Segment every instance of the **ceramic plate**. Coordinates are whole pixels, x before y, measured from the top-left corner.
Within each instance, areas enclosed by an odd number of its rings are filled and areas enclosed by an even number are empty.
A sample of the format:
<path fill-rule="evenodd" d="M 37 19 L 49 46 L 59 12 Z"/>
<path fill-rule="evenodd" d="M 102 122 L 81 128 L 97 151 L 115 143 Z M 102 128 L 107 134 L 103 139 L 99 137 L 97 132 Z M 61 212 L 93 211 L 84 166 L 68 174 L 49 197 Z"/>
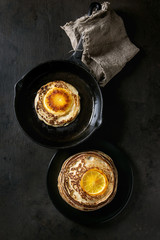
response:
<path fill-rule="evenodd" d="M 126 156 L 119 150 L 116 147 L 105 141 L 92 141 L 93 142 L 88 142 L 80 146 L 73 149 L 59 150 L 53 157 L 49 165 L 47 177 L 47 182 L 48 192 L 51 199 L 55 207 L 65 216 L 72 220 L 86 225 L 91 224 L 95 224 L 100 223 L 111 220 L 119 214 L 120 214 L 127 204 L 131 196 L 133 188 L 133 174 L 131 166 Z M 114 199 L 107 205 L 98 210 L 93 211 L 89 212 L 84 212 L 73 208 L 64 201 L 61 197 L 58 191 L 57 182 L 59 172 L 64 161 L 70 156 L 74 154 L 85 150 L 98 150 L 102 151 L 110 156 L 113 160 L 115 164 L 118 171 L 118 186 L 116 195 Z"/>

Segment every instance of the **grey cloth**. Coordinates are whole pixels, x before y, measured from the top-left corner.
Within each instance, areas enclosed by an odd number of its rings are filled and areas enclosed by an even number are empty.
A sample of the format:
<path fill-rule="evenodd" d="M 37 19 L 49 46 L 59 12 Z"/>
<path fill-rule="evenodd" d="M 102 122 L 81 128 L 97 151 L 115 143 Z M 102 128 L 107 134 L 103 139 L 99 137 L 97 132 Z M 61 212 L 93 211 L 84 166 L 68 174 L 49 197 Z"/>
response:
<path fill-rule="evenodd" d="M 83 46 L 84 50 L 83 53 L 82 60 L 87 66 L 95 77 L 101 86 L 105 86 L 109 81 L 111 79 L 124 67 L 126 63 L 132 59 L 137 53 L 139 50 L 129 39 L 126 32 L 122 18 L 115 13 L 110 7 L 108 2 L 104 2 L 102 5 L 102 9 L 96 12 L 93 12 L 91 16 L 86 15 L 79 18 L 75 21 L 71 21 L 65 24 L 62 28 L 66 33 L 70 39 L 73 49 L 75 50 L 79 40 L 82 35 L 83 41 Z"/>

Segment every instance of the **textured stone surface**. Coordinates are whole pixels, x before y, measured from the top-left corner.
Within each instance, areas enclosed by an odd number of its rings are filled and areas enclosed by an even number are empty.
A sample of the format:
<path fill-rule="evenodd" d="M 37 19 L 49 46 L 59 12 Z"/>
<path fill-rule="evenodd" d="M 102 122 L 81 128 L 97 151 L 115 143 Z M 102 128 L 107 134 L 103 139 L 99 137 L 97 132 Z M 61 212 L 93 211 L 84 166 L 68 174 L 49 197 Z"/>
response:
<path fill-rule="evenodd" d="M 123 19 L 130 39 L 141 49 L 140 53 L 102 90 L 104 98 L 104 123 L 95 136 L 106 136 L 107 140 L 113 143 L 125 152 L 133 165 L 135 176 L 135 185 L 134 192 L 131 202 L 122 214 L 112 222 L 93 228 L 84 227 L 68 220 L 57 211 L 49 199 L 46 187 L 46 175 L 49 162 L 55 150 L 44 148 L 31 141 L 21 130 L 16 120 L 13 106 L 14 92 L 14 85 L 21 76 L 31 68 L 42 62 L 52 59 L 65 58 L 71 49 L 69 40 L 60 27 L 66 22 L 81 16 L 86 12 L 91 1 L 79 0 L 75 1 L 55 0 L 13 1 L 1 0 L 0 5 L 0 120 L 0 157 L 0 239 L 6 240 L 63 239 L 73 239 L 82 240 L 97 239 L 120 240 L 137 239 L 156 240 L 160 239 L 160 230 L 159 226 L 160 220 L 160 193 L 159 189 L 160 183 L 160 106 L 160 62 L 159 58 L 160 46 L 160 2 L 156 0 L 135 0 L 111 1 L 111 5 Z"/>

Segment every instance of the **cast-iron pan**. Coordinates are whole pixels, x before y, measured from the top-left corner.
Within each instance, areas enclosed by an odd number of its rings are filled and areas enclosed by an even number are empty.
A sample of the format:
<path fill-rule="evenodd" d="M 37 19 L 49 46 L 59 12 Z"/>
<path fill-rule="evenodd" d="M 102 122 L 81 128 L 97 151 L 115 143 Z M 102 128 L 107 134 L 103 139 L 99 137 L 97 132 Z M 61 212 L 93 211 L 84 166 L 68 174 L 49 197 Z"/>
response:
<path fill-rule="evenodd" d="M 118 215 L 120 219 L 120 215 L 127 205 L 128 204 L 132 194 L 134 180 L 132 167 L 126 155 L 116 147 L 103 139 L 97 139 L 91 140 L 92 137 L 87 141 L 87 145 L 84 143 L 73 148 L 60 150 L 53 156 L 49 165 L 47 177 L 47 186 L 49 195 L 52 202 L 57 209 L 65 216 L 73 221 L 81 224 L 93 226 L 94 225 L 100 224 L 104 222 L 108 222 L 116 218 Z M 62 165 L 66 159 L 76 153 L 83 151 L 87 151 L 90 150 L 98 150 L 103 152 L 109 155 L 113 160 L 118 172 L 118 183 L 117 192 L 114 198 L 110 203 L 103 207 L 97 210 L 88 212 L 81 211 L 76 209 L 72 207 L 63 200 L 59 193 L 57 185 L 58 181 L 58 176 L 61 169 Z"/>
<path fill-rule="evenodd" d="M 18 121 L 25 132 L 31 139 L 43 146 L 57 148 L 64 148 L 74 146 L 80 143 L 89 137 L 102 123 L 102 111 L 103 103 L 101 91 L 95 78 L 91 74 L 85 65 L 81 62 L 81 58 L 83 49 L 82 39 L 80 39 L 77 49 L 69 60 L 54 60 L 39 65 L 30 71 L 18 81 L 15 87 L 15 110 Z M 42 85 L 55 80 L 62 80 L 73 85 L 78 90 L 81 100 L 81 110 L 77 118 L 71 123 L 68 126 L 55 128 L 47 125 L 38 119 L 37 115 L 34 108 L 34 100 L 37 92 Z M 92 3 L 89 10 L 89 16 L 93 10 L 100 10 L 102 6 L 98 3 Z"/>

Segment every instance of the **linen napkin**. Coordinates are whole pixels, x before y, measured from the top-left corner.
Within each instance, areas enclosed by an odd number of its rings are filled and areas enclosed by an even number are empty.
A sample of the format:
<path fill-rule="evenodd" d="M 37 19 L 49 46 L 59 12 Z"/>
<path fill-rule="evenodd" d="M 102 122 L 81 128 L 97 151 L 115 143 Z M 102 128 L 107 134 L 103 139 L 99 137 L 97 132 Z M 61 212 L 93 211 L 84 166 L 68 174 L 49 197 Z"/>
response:
<path fill-rule="evenodd" d="M 116 12 L 110 8 L 110 2 L 103 2 L 101 10 L 93 12 L 91 16 L 85 15 L 79 18 L 75 21 L 71 21 L 67 23 L 61 27 L 66 33 L 70 39 L 72 47 L 75 51 L 81 35 L 83 39 L 83 49 L 82 61 L 89 69 L 98 81 L 100 86 L 105 86 L 126 64 L 129 61 L 137 54 L 139 50 L 128 38 L 122 18 L 116 14 Z"/>

